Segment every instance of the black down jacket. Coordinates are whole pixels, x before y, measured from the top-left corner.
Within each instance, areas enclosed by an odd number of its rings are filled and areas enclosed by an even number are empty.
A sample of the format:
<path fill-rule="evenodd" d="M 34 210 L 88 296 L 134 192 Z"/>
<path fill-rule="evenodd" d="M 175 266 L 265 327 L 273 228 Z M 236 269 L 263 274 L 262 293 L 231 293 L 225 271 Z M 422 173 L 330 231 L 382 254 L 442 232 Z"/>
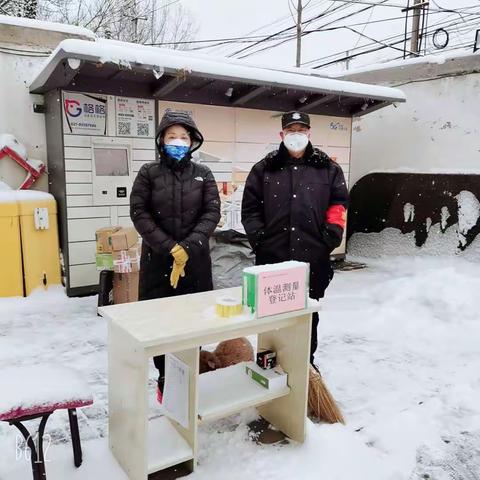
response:
<path fill-rule="evenodd" d="M 256 255 L 256 265 L 275 263 L 290 260 L 310 262 L 310 296 L 317 299 L 322 297 L 334 273 L 330 264 L 330 253 L 341 243 L 343 230 L 339 225 L 325 224 L 325 218 L 328 208 L 333 205 L 343 205 L 346 209 L 348 202 L 348 194 L 343 173 L 340 167 L 323 152 L 313 148 L 310 142 L 302 159 L 292 159 L 282 142 L 279 150 L 270 153 L 253 167 L 246 181 L 242 204 L 242 221 L 250 243 Z"/>
<path fill-rule="evenodd" d="M 139 299 L 143 300 L 205 291 L 213 289 L 209 239 L 214 231 L 220 218 L 220 202 L 217 184 L 212 173 L 208 167 L 191 161 L 189 153 L 179 162 L 166 155 L 162 148 L 161 137 L 157 137 L 157 143 L 159 147 L 160 161 L 146 164 L 140 169 L 134 183 L 130 199 L 130 215 L 135 227 L 143 239 L 142 247 L 139 292 Z M 189 258 L 185 270 L 185 277 L 181 278 L 175 291 L 170 285 L 170 276 L 172 268 L 173 258 L 170 251 L 177 242 L 187 251 Z M 198 148 L 203 140 L 190 117 L 174 112 L 163 118 L 160 127 L 162 133 L 170 125 L 179 123 L 191 129 L 192 150 Z"/>

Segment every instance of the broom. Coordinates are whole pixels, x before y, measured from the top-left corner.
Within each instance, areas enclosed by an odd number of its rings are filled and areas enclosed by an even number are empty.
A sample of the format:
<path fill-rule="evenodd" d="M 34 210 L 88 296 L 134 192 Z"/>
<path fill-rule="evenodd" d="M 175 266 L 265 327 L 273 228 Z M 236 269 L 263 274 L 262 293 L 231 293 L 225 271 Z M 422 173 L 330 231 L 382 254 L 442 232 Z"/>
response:
<path fill-rule="evenodd" d="M 309 375 L 308 398 L 308 407 L 310 415 L 317 421 L 323 421 L 330 424 L 337 423 L 345 424 L 343 416 L 335 401 L 324 382 L 318 370 L 310 365 Z"/>

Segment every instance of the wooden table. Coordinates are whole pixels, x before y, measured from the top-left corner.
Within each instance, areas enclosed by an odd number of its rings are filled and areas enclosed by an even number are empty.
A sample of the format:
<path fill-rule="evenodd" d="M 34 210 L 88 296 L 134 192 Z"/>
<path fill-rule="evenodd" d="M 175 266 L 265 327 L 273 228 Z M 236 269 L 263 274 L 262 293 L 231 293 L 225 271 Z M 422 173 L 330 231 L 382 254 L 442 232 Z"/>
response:
<path fill-rule="evenodd" d="M 214 306 L 218 298 L 228 296 L 241 297 L 241 288 L 235 288 L 98 308 L 99 313 L 108 320 L 109 430 L 110 449 L 131 480 L 146 480 L 149 474 L 187 461 L 192 472 L 195 468 L 198 448 L 197 427 L 200 421 L 223 417 L 252 406 L 259 406 L 259 414 L 295 441 L 303 442 L 305 438 L 311 321 L 311 313 L 320 309 L 319 303 L 312 300 L 306 309 L 257 319 L 250 315 L 227 318 L 217 317 Z M 271 391 L 258 385 L 245 374 L 243 369 L 236 366 L 199 376 L 199 346 L 258 333 L 258 348 L 270 348 L 276 351 L 278 362 L 288 374 L 288 387 L 280 391 Z M 185 428 L 165 416 L 153 421 L 148 422 L 148 362 L 151 357 L 172 352 L 189 367 L 189 427 Z M 208 385 L 202 380 L 208 377 Z M 242 395 L 238 396 L 239 384 Z"/>

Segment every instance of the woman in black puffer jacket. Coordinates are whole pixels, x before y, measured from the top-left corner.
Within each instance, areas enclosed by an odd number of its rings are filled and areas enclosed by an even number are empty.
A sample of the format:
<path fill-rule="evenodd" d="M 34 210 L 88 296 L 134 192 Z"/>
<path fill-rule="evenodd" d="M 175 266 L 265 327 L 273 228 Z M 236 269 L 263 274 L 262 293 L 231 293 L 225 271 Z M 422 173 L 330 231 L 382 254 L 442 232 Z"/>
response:
<path fill-rule="evenodd" d="M 185 112 L 167 111 L 160 122 L 156 142 L 161 161 L 146 164 L 140 169 L 134 183 L 130 199 L 130 215 L 136 229 L 143 238 L 142 247 L 139 292 L 139 299 L 143 300 L 208 291 L 213 289 L 209 239 L 215 229 L 220 218 L 220 202 L 217 184 L 213 175 L 208 167 L 191 161 L 191 154 L 203 144 L 203 138 L 192 118 Z M 159 387 L 162 387 L 164 371 L 164 357 L 154 357 L 155 365 L 160 370 Z"/>

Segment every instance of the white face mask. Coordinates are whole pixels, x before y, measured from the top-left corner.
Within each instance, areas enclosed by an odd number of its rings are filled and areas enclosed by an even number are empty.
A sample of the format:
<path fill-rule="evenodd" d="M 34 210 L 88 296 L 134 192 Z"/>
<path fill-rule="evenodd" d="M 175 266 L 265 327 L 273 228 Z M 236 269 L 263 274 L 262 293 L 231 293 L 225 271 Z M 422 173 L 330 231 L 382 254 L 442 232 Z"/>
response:
<path fill-rule="evenodd" d="M 283 142 L 288 150 L 294 152 L 298 152 L 304 150 L 308 144 L 309 140 L 307 135 L 303 133 L 289 133 L 284 136 Z"/>

